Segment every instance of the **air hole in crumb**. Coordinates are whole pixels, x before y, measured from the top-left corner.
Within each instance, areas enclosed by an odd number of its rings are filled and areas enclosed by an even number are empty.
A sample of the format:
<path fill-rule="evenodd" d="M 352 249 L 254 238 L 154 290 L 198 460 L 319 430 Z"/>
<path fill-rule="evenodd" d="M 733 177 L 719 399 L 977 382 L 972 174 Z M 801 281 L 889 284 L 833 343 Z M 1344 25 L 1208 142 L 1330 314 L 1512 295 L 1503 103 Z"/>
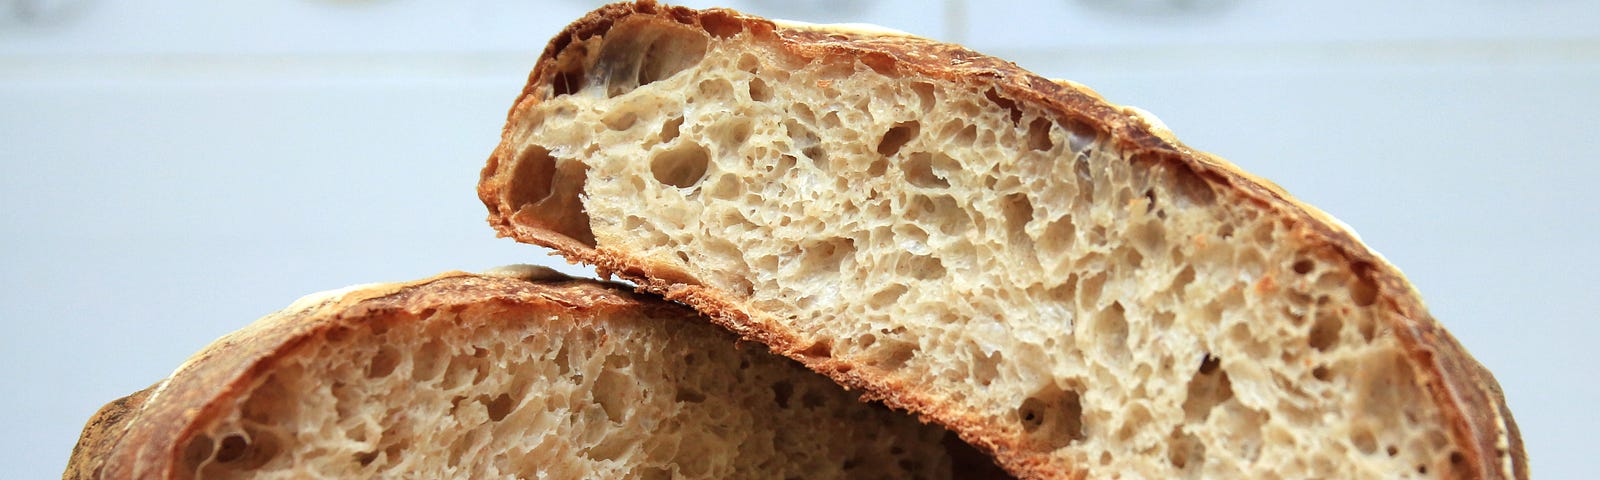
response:
<path fill-rule="evenodd" d="M 1049 450 L 1058 449 L 1085 438 L 1082 407 L 1079 393 L 1072 390 L 1064 390 L 1051 384 L 1025 399 L 1016 411 L 1017 417 L 1023 429 L 1033 441 L 1041 443 L 1043 447 Z"/>
<path fill-rule="evenodd" d="M 807 159 L 811 161 L 812 165 L 821 171 L 826 172 L 830 170 L 829 158 L 825 149 L 819 143 L 802 148 L 802 153 Z"/>
<path fill-rule="evenodd" d="M 909 86 L 919 99 L 919 103 L 920 109 L 924 112 L 930 112 L 936 105 L 935 88 L 932 84 L 925 82 L 914 82 Z"/>
<path fill-rule="evenodd" d="M 1094 123 L 1078 119 L 1069 119 L 1061 124 L 1067 134 L 1068 146 L 1069 150 L 1074 153 L 1082 152 L 1086 150 L 1096 142 L 1100 134 Z"/>
<path fill-rule="evenodd" d="M 399 361 L 400 355 L 392 346 L 384 345 L 379 348 L 370 361 L 366 373 L 367 378 L 380 378 L 388 376 L 394 371 Z"/>
<path fill-rule="evenodd" d="M 1308 342 L 1310 346 L 1320 351 L 1327 351 L 1338 344 L 1343 326 L 1342 321 L 1338 316 L 1329 312 L 1319 312 L 1310 332 Z"/>
<path fill-rule="evenodd" d="M 898 77 L 898 62 L 891 56 L 885 53 L 872 51 L 866 51 L 857 56 L 859 61 L 881 75 L 893 77 Z"/>
<path fill-rule="evenodd" d="M 1047 151 L 1053 148 L 1053 142 L 1050 136 L 1050 133 L 1053 123 L 1044 118 L 1037 118 L 1029 124 L 1027 140 L 1028 146 L 1034 150 L 1039 151 Z"/>
<path fill-rule="evenodd" d="M 663 184 L 669 185 L 679 188 L 688 188 L 699 182 L 705 174 L 709 164 L 709 155 L 705 148 L 697 144 L 690 143 L 657 153 L 651 162 L 651 170 L 655 179 Z"/>
<path fill-rule="evenodd" d="M 412 367 L 411 376 L 413 381 L 419 381 L 432 380 L 442 373 L 443 365 L 440 360 L 444 353 L 444 346 L 438 339 L 431 339 L 425 342 L 412 353 Z"/>
<path fill-rule="evenodd" d="M 1187 395 L 1182 407 L 1188 422 L 1193 423 L 1204 421 L 1216 406 L 1233 398 L 1231 383 L 1226 372 L 1220 367 L 1220 358 L 1207 354 L 1202 360 L 1201 364 L 1187 386 Z"/>
<path fill-rule="evenodd" d="M 794 390 L 793 385 L 787 381 L 778 381 L 771 386 L 775 403 L 782 409 L 788 409 Z"/>
<path fill-rule="evenodd" d="M 1311 260 L 1305 259 L 1301 259 L 1293 262 L 1292 268 L 1295 273 L 1302 275 L 1309 274 L 1314 268 L 1315 264 Z"/>
<path fill-rule="evenodd" d="M 772 89 L 768 86 L 766 82 L 759 78 L 752 78 L 748 85 L 749 94 L 752 100 L 758 102 L 764 102 L 769 101 L 772 97 Z"/>
<path fill-rule="evenodd" d="M 351 328 L 343 326 L 339 326 L 328 330 L 324 337 L 331 343 L 342 343 L 350 337 L 351 332 Z"/>
<path fill-rule="evenodd" d="M 1388 456 L 1393 457 L 1398 456 L 1398 449 L 1395 445 L 1390 445 L 1386 447 L 1386 452 Z"/>
<path fill-rule="evenodd" d="M 914 185 L 925 188 L 947 188 L 951 184 L 935 169 L 936 156 L 941 164 L 954 164 L 953 160 L 941 153 L 934 153 L 918 152 L 913 154 L 901 165 L 908 181 Z"/>
<path fill-rule="evenodd" d="M 236 434 L 231 434 L 223 438 L 223 440 L 213 456 L 214 461 L 221 463 L 227 463 L 236 461 L 242 458 L 248 453 L 249 443 L 242 435 Z"/>
<path fill-rule="evenodd" d="M 894 271 L 898 275 L 904 277 L 908 276 L 916 279 L 923 280 L 937 279 L 946 276 L 947 270 L 939 258 L 931 256 L 905 255 L 896 262 Z"/>
<path fill-rule="evenodd" d="M 1163 170 L 1169 177 L 1169 181 L 1173 186 L 1172 190 L 1175 194 L 1177 204 L 1181 206 L 1208 206 L 1214 203 L 1216 195 L 1209 183 L 1197 173 L 1184 166 L 1170 165 Z"/>
<path fill-rule="evenodd" d="M 602 370 L 594 381 L 591 394 L 593 401 L 601 407 L 611 423 L 620 423 L 624 421 L 625 410 L 634 403 L 635 380 L 619 372 L 612 370 Z"/>
<path fill-rule="evenodd" d="M 705 12 L 700 16 L 700 22 L 703 29 L 708 33 L 715 37 L 723 39 L 731 38 L 743 31 L 743 26 L 741 22 L 726 12 L 713 10 Z"/>
<path fill-rule="evenodd" d="M 752 124 L 748 119 L 736 118 L 718 122 L 706 131 L 706 135 L 715 140 L 722 147 L 720 151 L 734 151 L 738 147 L 742 145 L 750 138 L 752 131 Z"/>
<path fill-rule="evenodd" d="M 835 129 L 843 127 L 843 122 L 838 111 L 829 111 L 821 117 L 818 123 L 826 129 Z"/>
<path fill-rule="evenodd" d="M 505 199 L 514 211 L 519 220 L 528 221 L 565 235 L 573 240 L 594 247 L 594 239 L 587 214 L 583 210 L 580 197 L 587 174 L 587 165 L 579 161 L 559 162 L 553 158 L 548 150 L 538 146 L 533 146 L 521 153 L 522 157 L 514 168 Z"/>
<path fill-rule="evenodd" d="M 953 143 L 964 145 L 970 145 L 976 142 L 978 133 L 977 126 L 975 125 L 968 124 L 958 132 L 953 140 Z"/>
<path fill-rule="evenodd" d="M 409 442 L 403 440 L 398 440 L 394 443 L 383 448 L 383 452 L 386 457 L 390 459 L 398 459 L 403 451 L 409 446 Z"/>
<path fill-rule="evenodd" d="M 878 343 L 877 354 L 878 358 L 875 363 L 878 368 L 885 370 L 895 370 L 902 367 L 915 356 L 918 347 L 915 343 L 899 340 L 886 339 Z"/>
<path fill-rule="evenodd" d="M 817 275 L 828 276 L 838 275 L 844 262 L 853 259 L 856 253 L 856 248 L 853 239 L 845 238 L 834 238 L 807 244 L 802 249 L 802 253 L 798 261 L 798 266 L 803 274 L 813 276 Z"/>
<path fill-rule="evenodd" d="M 1362 427 L 1352 435 L 1351 441 L 1356 448 L 1364 454 L 1370 455 L 1376 453 L 1377 449 L 1377 444 L 1374 434 L 1371 429 Z"/>
<path fill-rule="evenodd" d="M 1465 458 L 1463 453 L 1459 451 L 1452 451 L 1449 456 L 1449 462 L 1453 465 L 1461 465 L 1465 463 Z"/>
<path fill-rule="evenodd" d="M 1377 332 L 1376 324 L 1369 316 L 1357 316 L 1356 321 L 1357 329 L 1364 342 L 1370 343 L 1375 339 Z"/>
<path fill-rule="evenodd" d="M 899 284 L 890 284 L 872 295 L 869 299 L 869 304 L 877 308 L 886 308 L 894 303 L 909 290 L 907 286 Z"/>
<path fill-rule="evenodd" d="M 813 343 L 798 353 L 804 356 L 814 358 L 831 358 L 831 343 L 826 340 L 822 340 Z"/>
<path fill-rule="evenodd" d="M 501 421 L 514 409 L 515 403 L 508 393 L 503 393 L 491 399 L 486 399 L 480 396 L 479 401 L 485 405 L 488 415 L 491 421 Z"/>
<path fill-rule="evenodd" d="M 912 121 L 897 124 L 885 133 L 876 148 L 878 153 L 885 156 L 891 156 L 897 153 L 903 146 L 916 137 L 920 130 L 920 126 L 919 122 Z"/>
<path fill-rule="evenodd" d="M 1094 199 L 1095 189 L 1094 177 L 1089 164 L 1089 160 L 1081 154 L 1073 162 L 1073 170 L 1077 181 L 1078 195 L 1077 201 L 1086 204 L 1092 204 Z"/>
<path fill-rule="evenodd" d="M 1120 301 L 1113 301 L 1110 306 L 1100 311 L 1094 318 L 1092 343 L 1103 348 L 1109 359 L 1121 363 L 1125 363 L 1131 359 L 1131 351 L 1128 344 L 1129 336 L 1129 328 L 1126 319 L 1125 308 Z"/>
<path fill-rule="evenodd" d="M 1350 286 L 1350 291 L 1351 297 L 1357 307 L 1365 307 L 1375 304 L 1378 293 L 1378 288 L 1370 274 L 1364 274 L 1358 273 L 1355 280 Z"/>
<path fill-rule="evenodd" d="M 1138 404 L 1133 404 L 1124 409 L 1125 416 L 1122 420 L 1121 425 L 1115 433 L 1115 438 L 1117 442 L 1124 443 L 1130 442 L 1138 429 L 1150 423 L 1151 415 L 1147 408 Z M 1148 378 L 1148 375 L 1139 375 L 1139 378 Z"/>
<path fill-rule="evenodd" d="M 867 173 L 869 177 L 880 177 L 887 172 L 889 163 L 887 159 L 880 156 L 872 161 L 868 168 Z M 876 197 L 876 193 L 874 190 L 874 197 Z"/>
<path fill-rule="evenodd" d="M 216 463 L 228 463 L 230 469 L 244 470 L 255 469 L 269 462 L 281 452 L 281 439 L 268 432 L 252 430 L 243 435 L 235 434 L 225 438 L 215 457 Z"/>
<path fill-rule="evenodd" d="M 1079 298 L 1083 300 L 1084 307 L 1090 307 L 1102 297 L 1102 292 L 1107 279 L 1107 273 L 1104 271 L 1099 271 L 1094 274 L 1081 279 L 1078 286 Z"/>
<path fill-rule="evenodd" d="M 1174 325 L 1176 318 L 1174 313 L 1162 311 L 1152 314 L 1152 322 L 1156 329 L 1164 331 Z"/>
<path fill-rule="evenodd" d="M 1317 380 L 1326 381 L 1330 380 L 1332 374 L 1328 367 L 1319 365 L 1319 366 L 1313 368 L 1312 373 L 1313 377 L 1317 379 Z"/>
<path fill-rule="evenodd" d="M 1021 250 L 1020 255 L 1030 260 L 1033 256 L 1033 241 L 1026 231 L 1026 227 L 1033 219 L 1035 209 L 1026 193 L 1013 193 L 1003 198 L 1001 202 L 1001 210 L 1008 239 L 1012 248 Z"/>
<path fill-rule="evenodd" d="M 714 177 L 705 190 L 706 195 L 712 198 L 731 201 L 736 200 L 744 195 L 744 185 L 740 178 L 731 174 L 724 174 Z M 731 224 L 746 223 L 750 222 L 735 210 L 728 218 L 736 221 Z"/>
<path fill-rule="evenodd" d="M 593 73 L 606 84 L 607 96 L 615 97 L 651 83 L 668 78 L 699 63 L 705 56 L 708 40 L 706 35 L 689 27 L 675 24 L 662 25 L 641 20 L 623 22 L 613 26 L 606 42 L 594 62 Z"/>
<path fill-rule="evenodd" d="M 672 140 L 679 136 L 681 126 L 684 121 L 683 117 L 674 117 L 664 122 L 660 134 L 661 142 L 667 142 Z"/>
<path fill-rule="evenodd" d="M 1053 258 L 1058 257 L 1070 251 L 1076 240 L 1076 226 L 1073 219 L 1070 215 L 1065 215 L 1049 223 L 1044 230 L 1037 243 L 1037 248 L 1046 255 Z"/>
<path fill-rule="evenodd" d="M 936 227 L 940 232 L 953 237 L 963 237 L 962 233 L 973 225 L 972 212 L 952 195 L 946 194 L 930 195 L 917 195 L 911 198 L 903 214 L 903 220 L 908 220 L 923 225 Z"/>
<path fill-rule="evenodd" d="M 1022 116 L 1022 111 L 1017 105 L 1015 101 L 1005 98 L 995 89 L 991 88 L 985 92 L 985 97 L 1001 107 L 1009 110 L 1009 117 L 1014 124 L 1019 124 Z"/>
<path fill-rule="evenodd" d="M 514 207 L 541 202 L 551 195 L 556 168 L 556 160 L 548 150 L 538 145 L 531 145 L 518 155 L 512 176 L 514 181 L 509 183 L 508 199 Z"/>
<path fill-rule="evenodd" d="M 1000 351 L 995 351 L 989 354 L 982 354 L 981 351 L 975 351 L 973 361 L 972 376 L 982 386 L 989 386 L 1000 377 L 998 368 L 1005 358 Z"/>
<path fill-rule="evenodd" d="M 1175 426 L 1170 435 L 1167 443 L 1168 461 L 1173 467 L 1182 470 L 1198 470 L 1205 460 L 1205 444 L 1192 434 L 1183 431 Z"/>
<path fill-rule="evenodd" d="M 1196 274 L 1192 265 L 1186 265 L 1179 272 L 1172 282 L 1172 290 L 1181 294 L 1185 288 L 1196 280 Z"/>
<path fill-rule="evenodd" d="M 746 72 L 754 74 L 758 72 L 760 67 L 760 60 L 753 54 L 746 53 L 740 57 L 737 63 L 737 68 Z"/>
<path fill-rule="evenodd" d="M 553 96 L 561 96 L 575 93 L 584 87 L 584 75 L 581 69 L 571 70 L 564 70 L 556 74 L 552 80 Z"/>

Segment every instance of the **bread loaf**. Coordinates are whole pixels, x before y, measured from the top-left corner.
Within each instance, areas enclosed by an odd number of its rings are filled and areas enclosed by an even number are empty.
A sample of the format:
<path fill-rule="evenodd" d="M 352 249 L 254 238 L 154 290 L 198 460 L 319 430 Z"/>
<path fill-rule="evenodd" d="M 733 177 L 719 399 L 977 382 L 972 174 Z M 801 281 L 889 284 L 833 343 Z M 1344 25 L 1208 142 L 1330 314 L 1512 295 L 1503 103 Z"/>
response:
<path fill-rule="evenodd" d="M 1021 477 L 1038 478 L 1526 478 L 1527 466 L 1516 426 L 1494 379 L 1431 317 L 1404 276 L 1334 219 L 1216 157 L 1185 146 L 1150 116 L 1106 101 L 1082 86 L 1040 78 L 1010 63 L 954 46 L 881 29 L 773 22 L 727 10 L 699 11 L 642 2 L 607 6 L 577 21 L 551 40 L 516 103 L 478 189 L 501 235 L 540 245 L 698 309 L 723 325 L 855 388 L 948 425 Z"/>
<path fill-rule="evenodd" d="M 67 470 L 65 478 L 552 478 L 951 478 L 952 461 L 941 429 L 858 399 L 827 380 L 756 345 L 735 349 L 735 338 L 680 307 L 595 282 L 566 279 L 547 271 L 528 269 L 487 276 L 454 273 L 412 283 L 361 286 L 309 297 L 215 342 L 150 389 L 108 405 L 89 423 Z"/>

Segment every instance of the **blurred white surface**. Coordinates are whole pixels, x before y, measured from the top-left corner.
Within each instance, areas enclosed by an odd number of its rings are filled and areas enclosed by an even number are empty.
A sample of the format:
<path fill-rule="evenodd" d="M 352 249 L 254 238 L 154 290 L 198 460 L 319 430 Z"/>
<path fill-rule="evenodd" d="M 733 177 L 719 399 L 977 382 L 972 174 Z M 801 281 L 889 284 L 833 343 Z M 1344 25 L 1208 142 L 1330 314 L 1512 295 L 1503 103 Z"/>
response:
<path fill-rule="evenodd" d="M 511 101 L 547 38 L 595 4 L 576 1 L 524 2 L 309 1 L 202 4 L 170 1 L 0 0 L 0 289 L 0 366 L 8 380 L 0 402 L 0 462 L 15 479 L 59 475 L 81 425 L 102 403 L 155 382 L 205 343 L 309 292 L 363 282 L 412 279 L 449 269 L 481 269 L 504 263 L 553 261 L 542 250 L 494 238 L 472 188 Z M 1045 74 L 1090 84 L 1110 99 L 1154 111 L 1190 145 L 1224 156 L 1345 220 L 1412 278 L 1439 317 L 1504 384 L 1540 478 L 1583 478 L 1589 469 L 1589 434 L 1600 429 L 1592 406 L 1600 402 L 1600 322 L 1600 201 L 1597 123 L 1600 96 L 1600 4 L 1581 1 L 1425 1 L 1399 6 L 1370 0 L 1312 5 L 1245 0 L 1038 0 L 997 6 L 976 2 L 750 0 L 726 4 L 761 14 L 810 21 L 865 21 L 971 45 Z"/>

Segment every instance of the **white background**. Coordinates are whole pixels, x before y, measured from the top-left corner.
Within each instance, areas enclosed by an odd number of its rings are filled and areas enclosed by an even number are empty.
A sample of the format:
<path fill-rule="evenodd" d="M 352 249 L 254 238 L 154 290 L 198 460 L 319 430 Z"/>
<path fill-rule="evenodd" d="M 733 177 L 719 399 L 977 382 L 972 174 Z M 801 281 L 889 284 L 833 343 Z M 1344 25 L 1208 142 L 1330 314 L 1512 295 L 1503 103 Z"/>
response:
<path fill-rule="evenodd" d="M 310 292 L 356 283 L 413 279 L 450 269 L 478 270 L 505 263 L 554 261 L 540 250 L 493 237 L 473 189 L 479 167 L 496 142 L 505 112 L 548 37 L 595 5 L 589 2 L 287 0 L 275 2 L 0 0 L 0 327 L 0 468 L 9 479 L 58 476 L 83 422 L 103 403 L 156 381 L 209 341 Z M 1037 0 L 994 6 L 978 1 L 747 1 L 725 4 L 766 15 L 820 22 L 872 22 L 971 46 L 1048 75 L 1088 83 L 1113 101 L 1141 106 L 1159 115 L 1191 146 L 1220 154 L 1345 220 L 1414 280 L 1433 312 L 1503 383 L 1540 478 L 1580 478 L 1590 473 L 1600 374 L 1600 120 L 1600 3 L 1584 0 L 1458 0 L 1283 2 L 1260 0 Z"/>

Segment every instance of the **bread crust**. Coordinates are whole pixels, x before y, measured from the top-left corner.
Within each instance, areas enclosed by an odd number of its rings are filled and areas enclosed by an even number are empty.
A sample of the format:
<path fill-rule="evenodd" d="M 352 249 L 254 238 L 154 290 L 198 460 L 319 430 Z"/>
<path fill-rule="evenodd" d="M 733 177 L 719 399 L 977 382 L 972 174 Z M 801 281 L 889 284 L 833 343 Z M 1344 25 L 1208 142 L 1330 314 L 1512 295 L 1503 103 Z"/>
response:
<path fill-rule="evenodd" d="M 234 333 L 225 336 L 190 358 L 168 378 L 146 389 L 106 405 L 89 420 L 64 472 L 64 479 L 119 478 L 177 478 L 185 441 L 201 426 L 218 417 L 279 356 L 328 331 L 392 316 L 421 314 L 425 310 L 474 305 L 514 311 L 567 310 L 598 315 L 627 309 L 643 311 L 653 318 L 688 321 L 695 315 L 688 309 L 636 295 L 619 285 L 567 278 L 548 270 L 535 269 L 489 276 L 452 272 L 413 282 L 368 285 L 311 295 Z"/>
<path fill-rule="evenodd" d="M 640 288 L 690 305 L 746 339 L 761 342 L 846 386 L 866 390 L 866 395 L 942 423 L 993 455 L 1011 472 L 1027 479 L 1083 475 L 1070 465 L 1047 465 L 1008 453 L 1016 447 L 988 433 L 974 420 L 917 396 L 915 389 L 871 377 L 831 358 L 804 355 L 805 346 L 759 312 L 745 311 L 735 294 L 707 286 L 674 267 L 587 243 L 515 214 L 518 207 L 505 202 L 511 160 L 510 137 L 520 115 L 540 100 L 536 91 L 559 75 L 557 61 L 565 49 L 582 40 L 601 35 L 621 19 L 642 16 L 695 28 L 713 35 L 731 22 L 799 58 L 857 60 L 881 72 L 996 88 L 1003 96 L 1048 112 L 1057 122 L 1096 130 L 1135 163 L 1187 171 L 1217 190 L 1230 191 L 1287 225 L 1298 240 L 1329 261 L 1348 265 L 1358 277 L 1376 286 L 1380 321 L 1393 331 L 1418 372 L 1418 380 L 1440 408 L 1460 455 L 1451 458 L 1462 478 L 1528 478 L 1527 460 L 1516 424 L 1495 379 L 1426 310 L 1416 290 L 1399 271 L 1334 218 L 1290 196 L 1280 187 L 1247 173 L 1219 157 L 1190 148 L 1134 110 L 1109 103 L 1092 91 L 1067 82 L 1052 81 L 1023 70 L 1015 64 L 957 46 L 901 34 L 820 26 L 782 24 L 724 9 L 698 11 L 646 1 L 604 6 L 568 26 L 549 43 L 509 115 L 504 141 L 484 168 L 478 194 L 489 209 L 489 222 L 502 236 L 555 249 L 569 260 L 594 265 L 603 276 L 616 275 L 637 283 Z"/>

